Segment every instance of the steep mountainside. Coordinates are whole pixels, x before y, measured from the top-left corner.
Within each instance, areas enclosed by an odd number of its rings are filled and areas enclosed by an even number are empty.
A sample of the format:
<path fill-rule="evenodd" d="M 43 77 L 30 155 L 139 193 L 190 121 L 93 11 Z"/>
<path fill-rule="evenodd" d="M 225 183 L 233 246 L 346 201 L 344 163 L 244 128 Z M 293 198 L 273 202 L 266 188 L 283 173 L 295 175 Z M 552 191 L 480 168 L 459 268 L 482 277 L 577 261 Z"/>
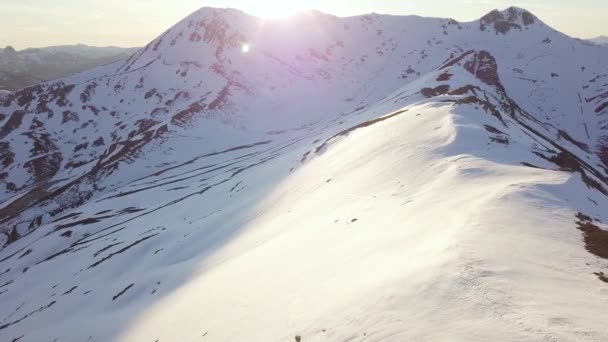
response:
<path fill-rule="evenodd" d="M 41 82 L 55 79 L 103 65 L 125 59 L 137 49 L 130 48 L 104 47 L 94 47 L 83 45 L 74 45 L 70 46 L 57 46 L 42 48 L 34 48 L 17 51 L 13 47 L 0 48 L 0 90 L 15 91 Z"/>
<path fill-rule="evenodd" d="M 235 10 L 204 8 L 192 14 L 126 60 L 8 94 L 0 104 L 0 300 L 0 340 L 17 341 L 438 341 L 504 340 L 521 341 L 600 341 L 608 339 L 604 314 L 608 299 L 608 133 L 608 48 L 584 43 L 555 31 L 526 10 L 512 7 L 466 23 L 448 19 L 376 15 L 340 18 L 312 11 L 288 20 L 263 20 Z"/>

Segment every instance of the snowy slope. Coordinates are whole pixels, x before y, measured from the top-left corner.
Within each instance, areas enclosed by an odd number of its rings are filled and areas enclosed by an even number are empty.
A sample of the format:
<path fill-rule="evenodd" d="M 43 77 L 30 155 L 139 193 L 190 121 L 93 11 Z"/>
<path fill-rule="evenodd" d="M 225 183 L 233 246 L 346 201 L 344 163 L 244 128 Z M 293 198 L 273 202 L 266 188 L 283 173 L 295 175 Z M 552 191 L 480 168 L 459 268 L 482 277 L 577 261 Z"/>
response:
<path fill-rule="evenodd" d="M 588 40 L 596 44 L 601 45 L 607 45 L 608 43 L 608 37 L 604 36 L 601 36 L 594 38 Z"/>
<path fill-rule="evenodd" d="M 94 47 L 81 45 L 55 46 L 43 48 L 32 48 L 19 51 L 15 51 L 12 47 L 0 48 L 0 90 L 8 90 L 13 91 L 42 82 L 62 77 L 98 66 L 125 59 L 138 49 L 130 48 L 104 47 Z"/>
<path fill-rule="evenodd" d="M 555 31 L 527 11 L 516 8 L 492 12 L 475 22 L 461 23 L 447 19 L 369 15 L 342 19 L 312 11 L 290 21 L 265 21 L 237 11 L 204 8 L 192 14 L 125 61 L 13 93 L 0 106 L 2 182 L 0 256 L 0 340 L 113 341 L 487 341 L 602 341 L 608 339 L 604 313 L 608 297 L 608 225 L 608 127 L 607 48 L 592 46 Z"/>

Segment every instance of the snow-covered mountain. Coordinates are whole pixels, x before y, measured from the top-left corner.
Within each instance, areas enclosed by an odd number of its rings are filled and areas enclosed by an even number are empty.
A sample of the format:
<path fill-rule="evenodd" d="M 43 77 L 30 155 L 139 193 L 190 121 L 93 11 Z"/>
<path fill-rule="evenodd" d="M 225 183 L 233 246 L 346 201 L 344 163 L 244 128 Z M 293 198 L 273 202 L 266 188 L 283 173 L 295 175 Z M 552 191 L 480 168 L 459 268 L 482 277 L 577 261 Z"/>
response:
<path fill-rule="evenodd" d="M 94 47 L 83 45 L 69 45 L 41 48 L 33 48 L 17 51 L 13 47 L 0 48 L 0 90 L 13 91 L 45 81 L 55 79 L 103 65 L 125 59 L 137 49 L 131 48 L 105 47 Z"/>
<path fill-rule="evenodd" d="M 186 18 L 124 61 L 18 91 L 5 98 L 0 106 L 0 217 L 3 235 L 0 239 L 0 340 L 12 341 L 487 341 L 607 341 L 605 308 L 608 301 L 608 92 L 608 48 L 592 45 L 555 31 L 526 10 L 514 7 L 465 23 L 456 20 L 372 14 L 344 19 L 312 11 L 288 20 L 263 20 L 235 10 L 204 8 Z"/>
<path fill-rule="evenodd" d="M 600 45 L 608 45 L 608 37 L 604 36 L 600 36 L 595 38 L 589 39 L 589 40 L 594 43 Z"/>

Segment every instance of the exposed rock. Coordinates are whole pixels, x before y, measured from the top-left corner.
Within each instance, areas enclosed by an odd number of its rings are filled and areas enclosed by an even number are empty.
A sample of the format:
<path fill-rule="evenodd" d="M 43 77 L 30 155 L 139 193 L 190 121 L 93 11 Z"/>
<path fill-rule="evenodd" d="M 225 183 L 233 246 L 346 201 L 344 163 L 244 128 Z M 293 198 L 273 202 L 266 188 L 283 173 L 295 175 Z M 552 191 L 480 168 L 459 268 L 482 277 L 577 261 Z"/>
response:
<path fill-rule="evenodd" d="M 496 33 L 505 34 L 514 29 L 520 30 L 524 27 L 534 24 L 536 21 L 536 17 L 527 11 L 513 7 L 512 7 L 504 11 L 493 10 L 480 19 L 480 30 L 484 31 L 490 27 L 494 29 Z"/>

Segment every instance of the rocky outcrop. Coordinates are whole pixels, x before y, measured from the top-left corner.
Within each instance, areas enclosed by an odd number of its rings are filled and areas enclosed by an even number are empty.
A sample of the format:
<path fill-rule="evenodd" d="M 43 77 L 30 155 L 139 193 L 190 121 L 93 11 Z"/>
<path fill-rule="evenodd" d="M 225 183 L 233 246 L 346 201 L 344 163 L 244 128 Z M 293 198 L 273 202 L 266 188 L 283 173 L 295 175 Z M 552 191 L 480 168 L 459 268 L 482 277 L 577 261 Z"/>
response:
<path fill-rule="evenodd" d="M 492 30 L 497 34 L 506 34 L 513 29 L 520 30 L 534 24 L 537 20 L 536 16 L 525 10 L 515 7 L 511 7 L 504 11 L 494 10 L 484 16 L 480 20 L 480 31 Z"/>

